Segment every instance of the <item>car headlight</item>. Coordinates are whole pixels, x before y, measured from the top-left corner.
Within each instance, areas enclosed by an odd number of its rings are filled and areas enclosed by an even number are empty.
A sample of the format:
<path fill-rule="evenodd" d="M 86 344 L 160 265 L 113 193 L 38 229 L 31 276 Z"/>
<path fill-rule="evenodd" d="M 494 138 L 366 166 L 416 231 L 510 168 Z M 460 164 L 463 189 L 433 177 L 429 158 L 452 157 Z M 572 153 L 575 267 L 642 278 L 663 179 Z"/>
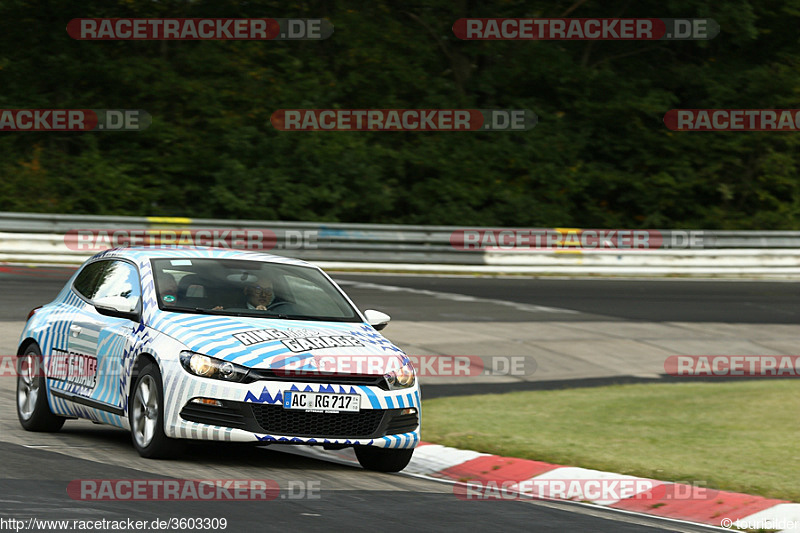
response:
<path fill-rule="evenodd" d="M 388 385 L 390 390 L 402 389 L 412 387 L 415 383 L 415 371 L 410 361 L 399 368 L 391 371 L 384 375 L 384 377 Z"/>
<path fill-rule="evenodd" d="M 226 361 L 190 351 L 182 351 L 180 354 L 180 360 L 182 365 L 187 372 L 197 376 L 232 382 L 239 382 L 243 381 L 249 371 L 248 368 Z"/>

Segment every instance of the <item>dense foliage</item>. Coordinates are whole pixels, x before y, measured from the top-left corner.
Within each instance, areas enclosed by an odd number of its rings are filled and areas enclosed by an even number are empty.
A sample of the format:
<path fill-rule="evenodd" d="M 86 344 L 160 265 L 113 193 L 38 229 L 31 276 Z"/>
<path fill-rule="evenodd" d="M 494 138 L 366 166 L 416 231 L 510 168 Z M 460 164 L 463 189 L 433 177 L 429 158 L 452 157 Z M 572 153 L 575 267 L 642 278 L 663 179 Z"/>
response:
<path fill-rule="evenodd" d="M 765 229 L 800 228 L 799 134 L 787 133 L 672 133 L 661 121 L 671 108 L 800 108 L 800 0 L 660 1 L 419 0 L 411 3 L 384 0 L 284 2 L 213 0 L 5 0 L 0 5 L 0 108 L 144 108 L 154 117 L 153 126 L 139 133 L 0 133 L 0 210 L 94 214 L 163 215 L 251 219 L 564 227 L 627 227 Z M 459 41 L 450 29 L 455 19 L 466 17 L 712 17 L 721 24 L 721 34 L 711 41 L 651 42 Z M 270 113 L 279 108 L 529 108 L 539 115 L 539 125 L 527 132 L 454 133 L 277 132 L 269 123 Z M 326 41 L 133 42 L 71 40 L 64 27 L 72 17 L 328 17 L 336 30 Z"/>

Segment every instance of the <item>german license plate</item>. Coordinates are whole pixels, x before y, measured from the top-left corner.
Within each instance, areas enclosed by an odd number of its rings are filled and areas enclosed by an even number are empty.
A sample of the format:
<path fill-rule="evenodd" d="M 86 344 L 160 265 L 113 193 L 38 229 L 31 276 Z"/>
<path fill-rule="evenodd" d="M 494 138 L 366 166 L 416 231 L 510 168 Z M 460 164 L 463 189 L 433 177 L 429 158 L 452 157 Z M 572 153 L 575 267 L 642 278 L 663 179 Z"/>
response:
<path fill-rule="evenodd" d="M 360 395 L 346 394 L 292 391 L 284 391 L 283 398 L 284 401 L 283 406 L 287 409 L 329 413 L 334 412 L 358 412 L 360 409 Z"/>

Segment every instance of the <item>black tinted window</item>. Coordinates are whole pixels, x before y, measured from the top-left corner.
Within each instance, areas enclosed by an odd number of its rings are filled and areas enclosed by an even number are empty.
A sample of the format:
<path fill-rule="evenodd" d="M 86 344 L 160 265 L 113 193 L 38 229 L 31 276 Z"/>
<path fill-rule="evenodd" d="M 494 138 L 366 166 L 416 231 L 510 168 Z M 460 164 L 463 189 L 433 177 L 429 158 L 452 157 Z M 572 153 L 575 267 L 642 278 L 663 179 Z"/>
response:
<path fill-rule="evenodd" d="M 158 300 L 161 309 L 170 311 L 199 313 L 208 312 L 221 315 L 248 316 L 297 320 L 318 320 L 352 322 L 361 321 L 355 311 L 333 284 L 318 269 L 297 265 L 235 259 L 187 258 L 157 259 L 152 261 Z"/>
<path fill-rule="evenodd" d="M 86 265 L 75 280 L 73 286 L 74 290 L 86 298 L 89 299 L 93 298 L 98 286 L 98 282 L 100 279 L 105 266 L 108 264 L 108 261 L 99 261 Z"/>

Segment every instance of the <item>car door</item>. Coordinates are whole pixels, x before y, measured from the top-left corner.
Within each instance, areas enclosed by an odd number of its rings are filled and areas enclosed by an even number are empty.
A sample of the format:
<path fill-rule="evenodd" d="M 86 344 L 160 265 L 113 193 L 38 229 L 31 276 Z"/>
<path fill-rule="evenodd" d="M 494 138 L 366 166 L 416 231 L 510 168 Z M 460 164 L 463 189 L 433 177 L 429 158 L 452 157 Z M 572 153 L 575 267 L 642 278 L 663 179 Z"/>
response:
<path fill-rule="evenodd" d="M 108 316 L 98 312 L 94 305 L 129 302 L 131 309 L 138 309 L 141 305 L 141 287 L 138 270 L 135 265 L 123 260 L 110 260 L 105 263 L 96 288 L 88 302 L 76 315 L 70 327 L 69 352 L 76 386 L 72 392 L 84 400 L 84 405 L 116 414 L 121 414 L 122 400 L 119 384 L 122 372 L 121 360 L 127 343 L 138 324 L 129 319 Z"/>
<path fill-rule="evenodd" d="M 70 400 L 76 391 L 82 387 L 78 380 L 80 371 L 75 369 L 75 364 L 81 362 L 68 351 L 75 348 L 71 341 L 79 336 L 81 318 L 97 288 L 107 261 L 95 261 L 85 265 L 77 275 L 70 289 L 70 293 L 54 310 L 49 317 L 50 328 L 42 343 L 43 355 L 47 367 L 48 385 L 54 394 L 64 400 Z"/>
<path fill-rule="evenodd" d="M 67 353 L 70 335 L 76 330 L 72 326 L 73 321 L 82 308 L 86 305 L 86 301 L 93 296 L 106 261 L 95 261 L 84 266 L 75 278 L 72 284 L 70 293 L 58 303 L 48 317 L 49 330 L 42 340 L 42 348 L 46 364 L 50 355 L 62 356 Z M 58 366 L 58 361 L 53 361 L 53 367 Z"/>

